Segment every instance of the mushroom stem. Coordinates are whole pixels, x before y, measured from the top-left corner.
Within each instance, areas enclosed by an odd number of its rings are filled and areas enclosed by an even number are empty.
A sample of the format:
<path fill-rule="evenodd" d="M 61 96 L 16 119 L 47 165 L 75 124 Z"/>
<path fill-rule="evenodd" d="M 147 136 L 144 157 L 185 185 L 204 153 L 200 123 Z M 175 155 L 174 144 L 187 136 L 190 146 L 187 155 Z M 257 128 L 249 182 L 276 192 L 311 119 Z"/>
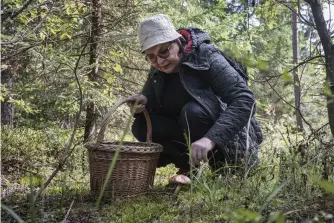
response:
<path fill-rule="evenodd" d="M 182 185 L 178 184 L 174 192 L 174 194 L 176 197 L 179 193 L 181 189 Z"/>

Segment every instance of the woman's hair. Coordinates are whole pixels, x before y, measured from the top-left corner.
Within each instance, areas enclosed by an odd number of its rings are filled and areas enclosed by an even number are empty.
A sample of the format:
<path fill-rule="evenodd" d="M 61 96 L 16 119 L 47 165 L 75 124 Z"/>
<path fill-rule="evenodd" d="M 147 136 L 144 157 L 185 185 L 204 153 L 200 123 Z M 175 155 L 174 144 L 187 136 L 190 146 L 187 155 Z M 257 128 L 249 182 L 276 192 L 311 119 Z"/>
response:
<path fill-rule="evenodd" d="M 186 39 L 183 37 L 181 37 L 177 39 L 174 41 L 178 44 L 179 48 L 179 53 L 185 54 L 184 53 L 185 48 L 187 44 L 187 43 Z"/>

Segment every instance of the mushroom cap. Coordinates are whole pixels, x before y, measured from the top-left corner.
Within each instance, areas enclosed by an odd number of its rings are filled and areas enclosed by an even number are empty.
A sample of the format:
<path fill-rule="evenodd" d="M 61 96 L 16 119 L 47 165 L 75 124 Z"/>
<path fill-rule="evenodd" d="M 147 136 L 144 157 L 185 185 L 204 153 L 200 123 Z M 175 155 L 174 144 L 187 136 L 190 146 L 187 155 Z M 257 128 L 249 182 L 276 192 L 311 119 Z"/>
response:
<path fill-rule="evenodd" d="M 187 185 L 191 183 L 191 182 L 190 178 L 184 175 L 180 174 L 179 175 L 175 175 L 169 179 L 169 183 L 183 184 Z"/>

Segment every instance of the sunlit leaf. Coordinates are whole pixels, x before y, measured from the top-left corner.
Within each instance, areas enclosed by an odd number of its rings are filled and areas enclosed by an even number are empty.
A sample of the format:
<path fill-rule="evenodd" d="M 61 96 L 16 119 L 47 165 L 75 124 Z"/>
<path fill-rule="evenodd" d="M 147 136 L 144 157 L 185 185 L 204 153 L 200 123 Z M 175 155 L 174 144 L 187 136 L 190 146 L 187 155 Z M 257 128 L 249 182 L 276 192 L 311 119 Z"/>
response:
<path fill-rule="evenodd" d="M 65 33 L 64 33 L 60 36 L 60 40 L 69 39 L 71 39 L 71 36 L 69 34 Z"/>
<path fill-rule="evenodd" d="M 115 66 L 113 66 L 113 69 L 115 72 L 122 73 L 122 66 L 121 68 L 120 64 L 115 64 Z"/>
<path fill-rule="evenodd" d="M 262 70 L 267 70 L 269 67 L 268 62 L 261 60 L 260 59 L 257 63 L 258 68 Z"/>
<path fill-rule="evenodd" d="M 114 79 L 111 75 L 107 80 L 108 83 L 113 83 L 114 81 Z"/>
<path fill-rule="evenodd" d="M 39 34 L 39 38 L 43 40 L 45 39 L 45 36 L 43 32 L 40 32 Z"/>

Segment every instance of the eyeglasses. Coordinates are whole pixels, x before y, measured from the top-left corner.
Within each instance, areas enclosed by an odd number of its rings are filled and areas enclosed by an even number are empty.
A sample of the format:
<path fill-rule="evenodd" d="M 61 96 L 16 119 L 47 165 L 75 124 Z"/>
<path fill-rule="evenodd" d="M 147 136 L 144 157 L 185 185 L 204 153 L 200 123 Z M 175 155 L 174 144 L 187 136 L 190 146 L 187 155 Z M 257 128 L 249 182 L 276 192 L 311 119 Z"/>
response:
<path fill-rule="evenodd" d="M 170 55 L 170 51 L 171 45 L 175 42 L 173 41 L 169 43 L 169 45 L 164 48 L 160 49 L 160 52 L 159 50 L 158 55 L 151 54 L 147 54 L 145 55 L 145 59 L 149 62 L 153 64 L 157 62 L 157 57 L 159 57 L 163 59 L 165 59 Z"/>

